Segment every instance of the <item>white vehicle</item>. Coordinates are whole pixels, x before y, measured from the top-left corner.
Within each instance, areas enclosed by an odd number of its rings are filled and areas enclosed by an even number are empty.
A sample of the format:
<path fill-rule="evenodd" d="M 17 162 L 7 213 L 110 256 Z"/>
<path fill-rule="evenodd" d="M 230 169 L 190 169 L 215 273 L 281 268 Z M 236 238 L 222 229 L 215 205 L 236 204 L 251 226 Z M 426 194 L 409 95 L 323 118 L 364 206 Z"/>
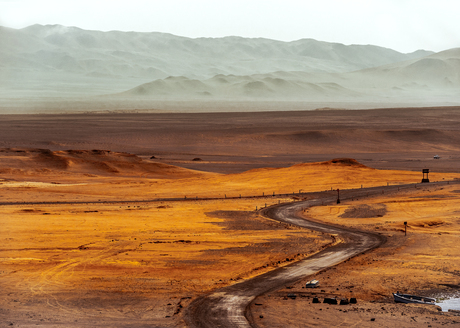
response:
<path fill-rule="evenodd" d="M 308 281 L 306 284 L 306 288 L 313 288 L 318 287 L 319 283 L 319 281 L 317 280 L 310 280 L 312 281 Z"/>

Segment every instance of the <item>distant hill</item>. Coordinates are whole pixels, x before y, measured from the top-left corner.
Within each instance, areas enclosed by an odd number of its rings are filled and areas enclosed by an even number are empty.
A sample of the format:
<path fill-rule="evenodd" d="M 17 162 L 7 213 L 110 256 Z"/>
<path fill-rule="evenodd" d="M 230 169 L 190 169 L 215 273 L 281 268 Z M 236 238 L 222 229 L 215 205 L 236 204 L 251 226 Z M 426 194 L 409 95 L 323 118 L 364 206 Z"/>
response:
<path fill-rule="evenodd" d="M 185 76 L 189 78 L 209 78 L 219 74 L 247 75 L 268 73 L 278 71 L 325 72 L 341 73 L 424 57 L 432 53 L 427 51 L 419 51 L 409 54 L 405 54 L 389 49 L 371 45 L 346 45 L 306 39 L 290 42 L 285 42 L 260 38 L 225 37 L 221 38 L 188 38 L 162 33 L 121 32 L 117 31 L 106 32 L 85 30 L 75 27 L 68 27 L 57 25 L 34 25 L 19 30 L 0 27 L 0 65 L 1 70 L 37 72 L 35 73 L 63 72 L 91 77 L 130 78 L 143 78 L 156 79 L 171 76 Z"/>
<path fill-rule="evenodd" d="M 143 84 L 118 95 L 123 96 L 150 97 L 161 99 L 181 98 L 186 99 L 208 99 L 212 98 L 227 99 L 241 98 L 246 99 L 270 99 L 287 100 L 322 101 L 328 99 L 333 101 L 384 98 L 393 98 L 430 99 L 434 96 L 456 97 L 457 100 L 460 95 L 460 49 L 452 49 L 418 59 L 415 59 L 352 72 L 340 73 L 323 73 L 289 72 L 282 71 L 263 74 L 243 75 L 217 75 L 209 79 L 198 80 L 185 77 L 170 77 Z"/>
<path fill-rule="evenodd" d="M 121 97 L 153 97 L 159 99 L 209 99 L 213 98 L 224 99 L 258 99 L 303 100 L 308 99 L 317 101 L 328 97 L 359 97 L 361 92 L 351 90 L 333 82 L 320 82 L 325 79 L 325 75 L 316 75 L 300 72 L 275 72 L 273 73 L 240 76 L 232 75 L 217 75 L 209 79 L 200 80 L 183 77 L 170 77 L 149 82 L 117 95 Z"/>
<path fill-rule="evenodd" d="M 348 45 L 305 39 L 289 42 L 258 38 L 227 37 L 219 38 L 189 38 L 154 32 L 148 33 L 112 31 L 108 32 L 92 31 L 57 25 L 33 25 L 22 29 L 0 28 L 0 100 L 0 112 L 14 112 L 28 106 L 56 111 L 81 110 L 97 111 L 106 110 L 169 109 L 160 102 L 183 101 L 290 101 L 313 102 L 319 106 L 354 107 L 354 103 L 367 103 L 380 107 L 387 103 L 394 105 L 399 103 L 420 105 L 457 104 L 460 100 L 460 49 L 451 49 L 438 53 L 422 50 L 407 54 L 372 45 Z"/>
<path fill-rule="evenodd" d="M 460 48 L 455 48 L 427 56 L 420 59 L 416 59 L 403 62 L 390 64 L 345 74 L 344 76 L 351 82 L 347 86 L 365 90 L 374 90 L 374 93 L 385 91 L 401 94 L 407 93 L 422 97 L 431 97 L 435 95 L 442 96 L 456 96 L 456 102 L 460 93 Z"/>

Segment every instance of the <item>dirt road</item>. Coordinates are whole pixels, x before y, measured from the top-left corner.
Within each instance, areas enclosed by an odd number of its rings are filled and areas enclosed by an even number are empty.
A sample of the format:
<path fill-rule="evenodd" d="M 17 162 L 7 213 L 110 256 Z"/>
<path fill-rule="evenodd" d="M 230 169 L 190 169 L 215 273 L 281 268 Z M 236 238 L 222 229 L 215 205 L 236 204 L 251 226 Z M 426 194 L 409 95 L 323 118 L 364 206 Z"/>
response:
<path fill-rule="evenodd" d="M 320 252 L 309 258 L 250 279 L 218 290 L 195 300 L 187 309 L 185 319 L 190 327 L 251 327 L 249 321 L 251 317 L 250 313 L 246 313 L 246 308 L 255 297 L 262 294 L 279 288 L 284 285 L 292 283 L 306 276 L 313 274 L 326 268 L 337 264 L 356 255 L 377 247 L 385 242 L 385 237 L 370 232 L 356 231 L 337 226 L 332 226 L 306 220 L 300 216 L 300 212 L 308 207 L 325 203 L 332 203 L 336 199 L 326 198 L 299 202 L 271 207 L 264 210 L 264 214 L 270 218 L 314 230 L 339 235 L 341 242 Z"/>

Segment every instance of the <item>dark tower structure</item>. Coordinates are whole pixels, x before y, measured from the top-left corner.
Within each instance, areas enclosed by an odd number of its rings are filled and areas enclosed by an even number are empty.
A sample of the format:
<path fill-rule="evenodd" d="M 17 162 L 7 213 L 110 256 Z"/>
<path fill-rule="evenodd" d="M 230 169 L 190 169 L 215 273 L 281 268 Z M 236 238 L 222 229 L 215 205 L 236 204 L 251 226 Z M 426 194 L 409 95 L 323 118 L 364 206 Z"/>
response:
<path fill-rule="evenodd" d="M 424 169 L 422 170 L 423 174 L 423 177 L 421 182 L 424 183 L 429 183 L 428 172 L 429 174 L 429 169 Z"/>

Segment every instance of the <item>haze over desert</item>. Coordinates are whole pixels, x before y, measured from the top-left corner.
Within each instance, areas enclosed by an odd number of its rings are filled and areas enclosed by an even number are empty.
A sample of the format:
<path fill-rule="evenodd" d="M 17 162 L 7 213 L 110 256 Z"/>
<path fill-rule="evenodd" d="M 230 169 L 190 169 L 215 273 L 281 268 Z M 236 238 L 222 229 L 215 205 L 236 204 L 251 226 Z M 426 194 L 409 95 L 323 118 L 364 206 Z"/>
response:
<path fill-rule="evenodd" d="M 168 33 L 107 30 L 101 31 L 56 23 L 0 28 L 0 315 L 0 327 L 326 327 L 331 326 L 388 327 L 455 327 L 460 325 L 460 281 L 458 240 L 460 236 L 460 47 L 431 52 L 428 48 L 405 53 L 378 45 L 329 42 L 309 38 L 287 41 L 258 37 L 185 37 Z M 436 298 L 436 305 L 396 303 L 392 294 L 399 293 Z M 318 288 L 307 288 L 312 280 L 319 280 Z"/>
<path fill-rule="evenodd" d="M 348 45 L 305 39 L 289 42 L 258 38 L 225 37 L 221 38 L 187 38 L 164 33 L 147 33 L 114 31 L 103 32 L 58 25 L 42 25 L 36 24 L 22 29 L 0 27 L 2 46 L 0 50 L 2 85 L 0 89 L 0 112 L 9 114 L 18 113 L 40 113 L 120 111 L 175 111 L 184 112 L 253 111 L 330 108 L 361 109 L 391 107 L 451 106 L 458 104 L 460 82 L 459 47 L 435 53 L 427 50 L 419 50 L 406 54 L 387 48 L 371 45 Z"/>

